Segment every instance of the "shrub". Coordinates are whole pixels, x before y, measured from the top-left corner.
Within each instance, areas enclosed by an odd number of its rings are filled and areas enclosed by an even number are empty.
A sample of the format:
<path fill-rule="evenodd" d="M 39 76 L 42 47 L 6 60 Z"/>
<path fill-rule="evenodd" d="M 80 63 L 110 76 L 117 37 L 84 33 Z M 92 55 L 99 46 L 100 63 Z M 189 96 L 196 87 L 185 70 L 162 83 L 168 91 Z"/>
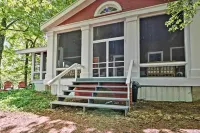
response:
<path fill-rule="evenodd" d="M 7 110 L 11 111 L 16 110 L 29 111 L 33 112 L 37 111 L 41 111 L 45 109 L 49 108 L 49 105 L 51 101 L 55 100 L 55 96 L 53 96 L 48 92 L 38 92 L 32 89 L 21 89 L 19 90 L 13 90 L 5 92 L 0 92 L 0 109 L 3 110 Z"/>

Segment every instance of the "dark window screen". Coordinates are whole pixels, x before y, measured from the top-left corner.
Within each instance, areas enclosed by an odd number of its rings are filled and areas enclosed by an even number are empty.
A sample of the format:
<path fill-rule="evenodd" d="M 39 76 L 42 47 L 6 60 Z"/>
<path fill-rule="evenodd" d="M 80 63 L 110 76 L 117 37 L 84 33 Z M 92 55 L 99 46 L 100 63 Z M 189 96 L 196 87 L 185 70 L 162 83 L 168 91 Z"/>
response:
<path fill-rule="evenodd" d="M 124 35 L 124 22 L 120 22 L 120 23 L 111 24 L 97 27 L 94 27 L 93 35 L 95 36 L 93 36 L 94 38 L 92 39 L 97 40 L 112 38 L 125 36 Z"/>
<path fill-rule="evenodd" d="M 79 31 L 75 31 L 66 33 L 58 34 L 58 45 L 57 54 L 58 60 L 57 67 L 61 68 L 64 67 L 68 67 L 74 64 L 74 63 L 78 63 L 81 64 L 81 30 L 77 30 Z"/>
<path fill-rule="evenodd" d="M 173 32 L 169 32 L 167 27 L 165 26 L 165 22 L 170 19 L 168 15 L 160 15 L 158 16 L 157 16 L 145 18 L 140 19 L 140 62 L 143 63 L 147 63 L 148 61 L 148 53 L 150 52 L 154 52 L 163 51 L 163 61 L 165 62 L 169 62 L 172 54 L 170 54 L 170 48 L 177 47 L 184 47 L 184 30 L 180 31 Z M 185 61 L 185 55 L 183 52 L 180 59 L 179 51 L 178 53 L 173 52 L 173 59 L 176 59 L 173 61 Z"/>

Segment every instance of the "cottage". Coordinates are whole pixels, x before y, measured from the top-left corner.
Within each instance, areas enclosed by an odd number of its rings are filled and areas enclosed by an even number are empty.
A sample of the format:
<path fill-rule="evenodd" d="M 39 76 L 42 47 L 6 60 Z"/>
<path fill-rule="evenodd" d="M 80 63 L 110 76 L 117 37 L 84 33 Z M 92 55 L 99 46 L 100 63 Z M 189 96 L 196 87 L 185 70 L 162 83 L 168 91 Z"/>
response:
<path fill-rule="evenodd" d="M 200 97 L 200 62 L 198 58 L 200 57 L 200 29 L 199 25 L 200 21 L 200 10 L 198 10 L 196 15 L 192 24 L 187 27 L 183 30 L 170 33 L 164 23 L 170 18 L 166 15 L 167 5 L 166 0 L 79 0 L 42 25 L 41 29 L 47 34 L 48 39 L 47 48 L 39 48 L 23 50 L 18 51 L 18 53 L 32 53 L 33 57 L 32 80 L 38 89 L 44 89 L 46 84 L 51 85 L 52 94 L 58 94 L 58 101 L 51 104 L 54 105 L 59 104 L 64 105 L 88 107 L 100 107 L 127 110 L 131 102 L 131 98 L 132 92 L 130 84 L 133 80 L 139 82 L 143 87 L 139 90 L 138 99 L 161 101 L 183 101 L 190 102 Z M 106 106 L 106 104 L 96 105 L 95 100 L 103 100 L 108 101 L 105 103 L 113 102 L 126 103 L 125 106 L 119 105 L 114 105 Z M 62 102 L 66 98 L 86 99 L 89 103 L 69 102 Z"/>

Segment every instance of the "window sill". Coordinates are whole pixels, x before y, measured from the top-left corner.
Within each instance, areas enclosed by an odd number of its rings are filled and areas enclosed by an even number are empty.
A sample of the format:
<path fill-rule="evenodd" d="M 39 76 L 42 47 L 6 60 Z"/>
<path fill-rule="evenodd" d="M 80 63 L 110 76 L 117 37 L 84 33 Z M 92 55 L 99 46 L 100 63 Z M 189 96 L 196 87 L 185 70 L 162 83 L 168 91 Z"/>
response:
<path fill-rule="evenodd" d="M 160 63 L 143 63 L 138 66 L 145 68 L 146 67 L 157 67 L 170 66 L 184 66 L 188 63 L 186 62 L 162 62 Z"/>

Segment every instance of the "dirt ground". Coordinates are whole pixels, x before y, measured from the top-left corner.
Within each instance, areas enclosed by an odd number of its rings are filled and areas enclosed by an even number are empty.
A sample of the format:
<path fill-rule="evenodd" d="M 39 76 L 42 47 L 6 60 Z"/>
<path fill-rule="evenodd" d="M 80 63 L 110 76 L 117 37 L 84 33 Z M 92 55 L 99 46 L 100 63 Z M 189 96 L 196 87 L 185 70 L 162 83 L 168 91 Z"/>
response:
<path fill-rule="evenodd" d="M 147 102 L 141 101 L 129 112 L 127 117 L 123 117 L 123 112 L 117 112 L 112 110 L 92 109 L 87 109 L 85 114 L 83 113 L 81 108 L 67 107 L 61 107 L 54 110 L 49 109 L 42 112 L 33 113 L 19 112 L 6 112 L 0 111 L 0 133 L 200 133 L 200 102 L 188 103 L 178 103 L 156 102 Z"/>

